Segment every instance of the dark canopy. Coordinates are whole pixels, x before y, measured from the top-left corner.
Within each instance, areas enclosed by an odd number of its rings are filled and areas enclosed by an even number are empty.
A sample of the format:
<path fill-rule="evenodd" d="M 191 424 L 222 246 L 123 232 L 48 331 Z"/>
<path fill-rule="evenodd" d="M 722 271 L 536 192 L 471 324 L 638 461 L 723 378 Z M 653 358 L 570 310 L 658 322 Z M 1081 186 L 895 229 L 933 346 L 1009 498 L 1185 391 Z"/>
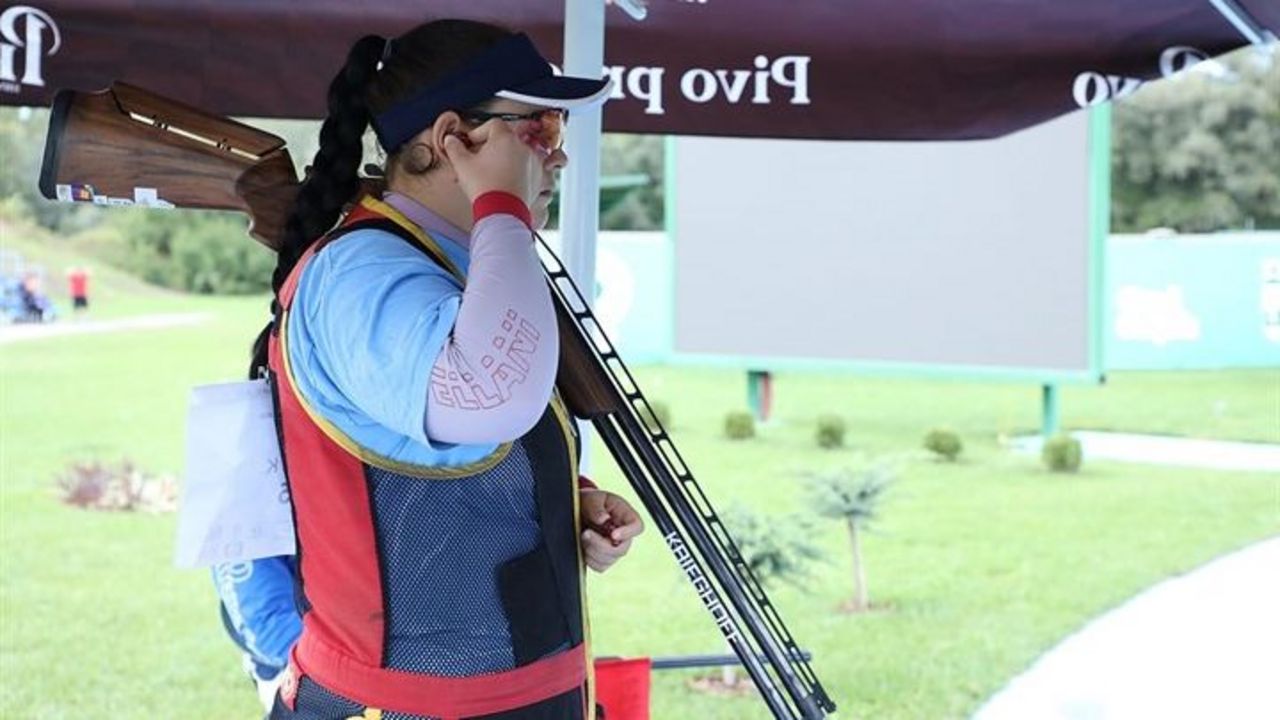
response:
<path fill-rule="evenodd" d="M 607 105 L 604 128 L 615 131 L 799 138 L 882 139 L 953 139 L 997 136 L 1133 90 L 1139 83 L 1245 44 L 1245 37 L 1207 0 L 651 0 L 648 18 L 640 23 L 615 10 L 609 10 L 605 54 L 624 96 Z M 118 78 L 223 114 L 317 118 L 323 113 L 324 89 L 352 40 L 365 33 L 396 34 L 428 18 L 459 16 L 498 22 L 530 33 L 549 58 L 561 55 L 564 3 L 557 0 L 52 0 L 35 5 L 0 5 L 0 103 L 46 105 L 58 88 L 99 89 Z M 1261 29 L 1280 32 L 1280 1 L 1233 0 Z"/>

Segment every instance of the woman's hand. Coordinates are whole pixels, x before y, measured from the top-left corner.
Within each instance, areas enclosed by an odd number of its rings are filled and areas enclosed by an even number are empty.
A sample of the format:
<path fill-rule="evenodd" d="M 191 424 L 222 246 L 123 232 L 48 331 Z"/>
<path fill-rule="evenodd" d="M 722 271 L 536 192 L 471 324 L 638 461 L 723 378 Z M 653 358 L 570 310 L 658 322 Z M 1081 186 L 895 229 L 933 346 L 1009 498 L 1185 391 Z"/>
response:
<path fill-rule="evenodd" d="M 443 152 L 452 165 L 462 190 L 471 202 L 487 192 L 498 191 L 512 194 L 530 205 L 541 190 L 542 162 L 535 152 L 516 135 L 505 121 L 494 118 L 467 134 L 467 143 L 453 135 L 446 136 L 443 142 Z"/>
<path fill-rule="evenodd" d="M 622 497 L 604 490 L 594 489 L 581 489 L 579 513 L 585 526 L 613 526 L 607 537 L 589 527 L 582 533 L 581 539 L 586 565 L 597 572 L 604 572 L 629 551 L 632 539 L 643 532 L 645 526 L 639 515 Z"/>

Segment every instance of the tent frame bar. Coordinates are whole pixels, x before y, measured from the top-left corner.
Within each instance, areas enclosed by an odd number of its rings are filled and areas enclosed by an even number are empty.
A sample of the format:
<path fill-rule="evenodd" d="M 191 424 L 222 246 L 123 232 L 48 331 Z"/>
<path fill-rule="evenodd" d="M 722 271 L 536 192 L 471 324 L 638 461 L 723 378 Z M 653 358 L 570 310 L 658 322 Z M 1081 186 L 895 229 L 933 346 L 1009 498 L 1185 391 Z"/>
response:
<path fill-rule="evenodd" d="M 1242 34 L 1251 44 L 1260 47 L 1277 42 L 1276 36 L 1263 26 L 1245 9 L 1235 0 L 1209 0 L 1216 10 Z"/>

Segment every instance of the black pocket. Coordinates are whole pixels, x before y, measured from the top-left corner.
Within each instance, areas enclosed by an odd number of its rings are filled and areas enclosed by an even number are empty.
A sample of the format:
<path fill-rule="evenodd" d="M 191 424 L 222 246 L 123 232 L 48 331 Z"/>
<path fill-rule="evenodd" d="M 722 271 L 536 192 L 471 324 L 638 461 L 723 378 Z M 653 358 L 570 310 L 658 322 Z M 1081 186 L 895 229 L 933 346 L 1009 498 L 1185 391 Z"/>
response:
<path fill-rule="evenodd" d="M 535 549 L 502 565 L 499 570 L 499 590 L 511 633 L 512 645 L 516 666 L 525 665 L 569 646 L 569 630 L 557 589 L 553 568 L 546 546 L 540 542 Z"/>
<path fill-rule="evenodd" d="M 268 716 L 268 720 L 331 720 L 361 715 L 365 711 L 365 707 L 332 692 L 304 676 L 299 681 L 293 710 L 288 710 L 278 692 L 271 712 Z"/>

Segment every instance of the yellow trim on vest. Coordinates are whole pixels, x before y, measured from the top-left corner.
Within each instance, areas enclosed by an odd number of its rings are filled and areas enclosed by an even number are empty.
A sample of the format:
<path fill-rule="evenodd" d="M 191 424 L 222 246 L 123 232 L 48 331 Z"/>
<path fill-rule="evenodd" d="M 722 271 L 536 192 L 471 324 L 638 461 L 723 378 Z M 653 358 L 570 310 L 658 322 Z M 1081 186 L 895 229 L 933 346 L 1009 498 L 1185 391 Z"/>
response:
<path fill-rule="evenodd" d="M 384 457 L 364 448 L 313 409 L 298 389 L 289 356 L 287 339 L 290 310 L 286 307 L 281 316 L 279 338 L 284 371 L 292 392 L 305 412 L 321 431 L 342 448 L 366 464 L 407 475 L 430 479 L 449 479 L 486 472 L 507 457 L 514 443 L 503 443 L 490 457 L 462 466 L 444 468 L 407 464 Z M 587 680 L 587 703 L 585 720 L 596 720 L 595 683 L 594 663 L 590 651 L 590 623 L 587 609 L 586 568 L 581 541 L 583 526 L 581 517 L 578 457 L 574 443 L 573 420 L 557 389 L 553 388 L 550 405 L 563 433 L 569 459 L 579 573 L 580 603 L 583 625 Z M 465 283 L 465 276 L 430 236 L 391 205 L 366 195 L 361 202 L 362 206 L 389 219 L 409 232 L 438 261 L 461 282 Z M 378 720 L 381 716 L 381 710 L 367 708 L 364 716 L 353 716 L 348 720 Z"/>
<path fill-rule="evenodd" d="M 512 443 L 504 443 L 498 446 L 492 454 L 480 460 L 457 466 L 428 466 L 402 462 L 381 455 L 365 448 L 314 409 L 301 392 L 292 368 L 287 340 L 290 309 L 282 312 L 280 336 L 283 367 L 290 386 L 289 391 L 296 397 L 304 411 L 312 421 L 327 437 L 349 453 L 369 465 L 385 470 L 418 478 L 438 480 L 456 479 L 485 472 L 504 460 L 511 450 Z"/>
<path fill-rule="evenodd" d="M 392 206 L 371 196 L 365 196 L 361 202 L 362 207 L 370 211 L 384 216 L 408 232 L 448 271 L 456 277 L 459 282 L 465 282 L 465 276 L 461 271 L 449 258 L 437 241 Z"/>
<path fill-rule="evenodd" d="M 492 454 L 480 460 L 457 466 L 428 466 L 402 462 L 381 455 L 365 448 L 314 409 L 302 394 L 293 372 L 288 349 L 288 323 L 290 308 L 282 312 L 280 336 L 282 358 L 291 391 L 314 424 L 330 439 L 349 453 L 365 463 L 381 469 L 423 479 L 450 480 L 486 472 L 506 458 L 513 443 L 504 443 L 498 446 Z M 430 255 L 461 282 L 465 282 L 465 277 L 434 240 L 393 207 L 367 195 L 360 204 L 372 212 L 382 215 L 407 231 L 427 250 Z"/>
<path fill-rule="evenodd" d="M 573 440 L 574 435 L 570 425 L 573 421 L 572 417 L 563 402 L 557 388 L 553 391 L 551 406 L 566 438 L 572 482 L 575 531 L 577 538 L 576 546 L 578 558 L 580 603 L 584 641 L 584 651 L 586 658 L 587 687 L 585 716 L 586 720 L 595 720 L 596 716 L 594 660 L 591 651 L 591 639 L 590 622 L 587 604 L 586 579 L 586 566 L 583 554 L 581 537 L 584 530 L 581 516 L 580 495 L 581 488 L 579 479 L 578 456 Z"/>

